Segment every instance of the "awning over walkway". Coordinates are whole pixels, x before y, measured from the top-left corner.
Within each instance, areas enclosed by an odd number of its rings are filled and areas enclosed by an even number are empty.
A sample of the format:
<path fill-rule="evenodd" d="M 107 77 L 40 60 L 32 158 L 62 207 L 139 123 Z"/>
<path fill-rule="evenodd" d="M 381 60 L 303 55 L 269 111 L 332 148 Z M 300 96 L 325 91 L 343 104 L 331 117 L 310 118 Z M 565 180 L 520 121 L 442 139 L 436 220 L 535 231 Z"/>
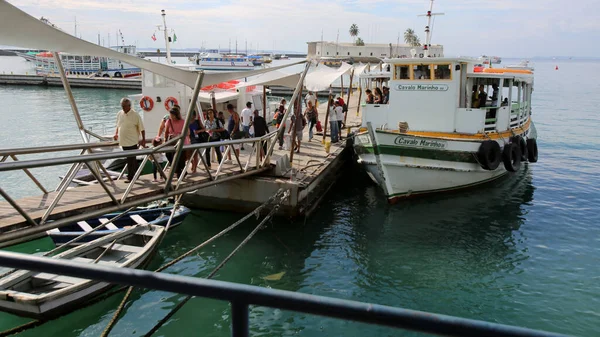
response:
<path fill-rule="evenodd" d="M 262 75 L 248 82 L 243 82 L 237 85 L 238 88 L 243 87 L 252 86 L 263 85 L 267 86 L 272 85 L 282 86 L 291 88 L 295 88 L 297 84 L 301 77 L 301 73 L 291 74 L 276 70 Z"/>
<path fill-rule="evenodd" d="M 4 45 L 28 48 L 43 49 L 51 51 L 66 52 L 74 54 L 113 58 L 166 77 L 191 87 L 195 85 L 198 72 L 178 68 L 167 65 L 149 61 L 134 56 L 121 53 L 75 37 L 40 21 L 3 0 L 0 0 L 0 45 Z M 226 81 L 248 77 L 307 62 L 303 60 L 277 67 L 256 70 L 245 72 L 234 72 L 211 74 L 205 74 L 203 86 L 221 83 Z"/>
<path fill-rule="evenodd" d="M 333 82 L 334 82 L 341 76 L 347 73 L 351 70 L 352 66 L 349 64 L 344 62 L 339 68 L 333 68 L 322 65 L 316 68 L 311 72 L 306 75 L 305 80 L 305 86 L 307 90 L 312 91 L 318 91 L 327 90 Z"/>

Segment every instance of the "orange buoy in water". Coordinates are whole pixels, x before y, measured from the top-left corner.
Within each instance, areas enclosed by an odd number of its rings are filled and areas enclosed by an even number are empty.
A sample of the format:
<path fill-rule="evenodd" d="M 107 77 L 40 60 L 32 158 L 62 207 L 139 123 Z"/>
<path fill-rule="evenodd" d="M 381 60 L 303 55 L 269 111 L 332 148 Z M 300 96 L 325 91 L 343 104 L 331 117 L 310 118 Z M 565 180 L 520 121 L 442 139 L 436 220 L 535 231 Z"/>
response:
<path fill-rule="evenodd" d="M 555 69 L 555 70 L 559 70 L 559 68 L 556 64 Z"/>

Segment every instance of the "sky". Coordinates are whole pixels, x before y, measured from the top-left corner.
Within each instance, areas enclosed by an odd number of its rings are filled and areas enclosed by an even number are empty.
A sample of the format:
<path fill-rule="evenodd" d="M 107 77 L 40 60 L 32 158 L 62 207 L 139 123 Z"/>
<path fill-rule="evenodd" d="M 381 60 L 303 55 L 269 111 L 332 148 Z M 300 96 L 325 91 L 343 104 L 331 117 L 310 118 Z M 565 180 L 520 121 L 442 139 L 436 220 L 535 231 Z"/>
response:
<path fill-rule="evenodd" d="M 161 9 L 167 12 L 167 25 L 178 37 L 172 49 L 208 47 L 228 50 L 230 41 L 234 50 L 236 38 L 239 52 L 245 52 L 247 43 L 249 52 L 258 49 L 267 51 L 276 50 L 307 52 L 306 41 L 336 41 L 339 32 L 339 42 L 352 42 L 348 27 L 354 23 L 360 28 L 359 36 L 367 43 L 397 43 L 399 35 L 409 28 L 413 28 L 424 42 L 426 18 L 417 16 L 428 11 L 429 1 L 419 0 L 217 0 L 8 0 L 14 5 L 37 18 L 43 16 L 72 35 L 77 21 L 77 35 L 89 41 L 97 42 L 99 33 L 102 44 L 108 45 L 109 33 L 111 45 L 116 45 L 115 37 L 118 30 L 122 32 L 126 44 L 136 44 L 138 48 L 165 49 L 163 33 L 156 30 L 162 24 Z M 600 0 L 435 0 L 433 13 L 445 13 L 436 17 L 433 26 L 432 43 L 444 45 L 445 56 L 478 56 L 483 54 L 511 57 L 559 56 L 600 57 Z M 150 39 L 156 32 L 157 42 Z"/>

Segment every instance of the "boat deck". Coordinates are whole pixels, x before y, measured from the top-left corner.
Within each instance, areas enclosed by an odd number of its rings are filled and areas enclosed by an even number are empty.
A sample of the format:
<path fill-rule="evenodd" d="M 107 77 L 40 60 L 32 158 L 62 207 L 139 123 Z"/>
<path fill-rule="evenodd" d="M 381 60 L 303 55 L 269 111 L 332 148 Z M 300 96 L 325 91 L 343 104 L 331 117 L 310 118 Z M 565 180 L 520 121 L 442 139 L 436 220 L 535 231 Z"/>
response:
<path fill-rule="evenodd" d="M 308 142 L 308 126 L 304 131 L 303 139 L 300 153 L 294 153 L 292 161 L 293 172 L 286 168 L 278 171 L 276 167 L 281 162 L 280 158 L 291 155 L 289 150 L 279 150 L 276 144 L 271 160 L 271 169 L 266 169 L 243 172 L 234 160 L 232 164 L 224 164 L 217 180 L 223 182 L 238 179 L 269 181 L 278 183 L 293 181 L 300 189 L 309 185 L 320 177 L 327 168 L 343 151 L 346 142 L 332 144 L 328 153 L 322 141 L 323 137 L 316 134 L 312 142 Z M 103 209 L 110 211 L 117 206 L 99 184 L 68 188 L 50 215 L 49 219 L 54 220 Z M 127 197 L 126 202 L 134 202 L 164 194 L 164 182 L 152 182 L 153 176 L 149 175 L 140 176 Z M 36 222 L 40 220 L 58 193 L 52 192 L 47 194 L 27 197 L 16 200 L 17 204 Z M 24 218 L 7 201 L 0 201 L 0 243 L 2 234 L 30 227 Z M 179 189 L 195 187 L 200 188 L 211 186 L 215 183 L 200 166 L 197 173 L 188 175 L 182 180 Z M 350 126 L 358 126 L 360 119 L 356 113 L 358 94 L 356 90 L 352 95 L 347 123 Z M 108 188 L 118 200 L 125 192 L 129 184 L 122 180 L 107 182 Z M 240 160 L 243 166 L 252 150 L 251 146 L 246 146 L 245 150 L 240 152 Z M 326 104 L 321 104 L 319 107 L 320 119 L 324 125 Z M 211 173 L 215 173 L 218 164 L 213 163 Z M 347 135 L 345 130 L 342 135 Z"/>

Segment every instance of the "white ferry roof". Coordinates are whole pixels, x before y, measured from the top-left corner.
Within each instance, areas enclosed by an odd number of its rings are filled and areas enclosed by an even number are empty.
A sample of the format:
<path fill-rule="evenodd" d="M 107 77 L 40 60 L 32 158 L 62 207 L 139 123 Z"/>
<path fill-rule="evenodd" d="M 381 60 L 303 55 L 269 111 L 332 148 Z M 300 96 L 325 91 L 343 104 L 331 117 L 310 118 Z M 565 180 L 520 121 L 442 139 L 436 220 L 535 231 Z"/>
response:
<path fill-rule="evenodd" d="M 224 92 L 214 92 L 216 104 L 217 103 L 221 103 L 230 101 L 235 100 L 239 96 L 239 92 L 226 91 Z M 210 92 L 200 92 L 198 98 L 199 101 L 205 103 L 210 103 L 212 102 L 212 98 Z"/>

